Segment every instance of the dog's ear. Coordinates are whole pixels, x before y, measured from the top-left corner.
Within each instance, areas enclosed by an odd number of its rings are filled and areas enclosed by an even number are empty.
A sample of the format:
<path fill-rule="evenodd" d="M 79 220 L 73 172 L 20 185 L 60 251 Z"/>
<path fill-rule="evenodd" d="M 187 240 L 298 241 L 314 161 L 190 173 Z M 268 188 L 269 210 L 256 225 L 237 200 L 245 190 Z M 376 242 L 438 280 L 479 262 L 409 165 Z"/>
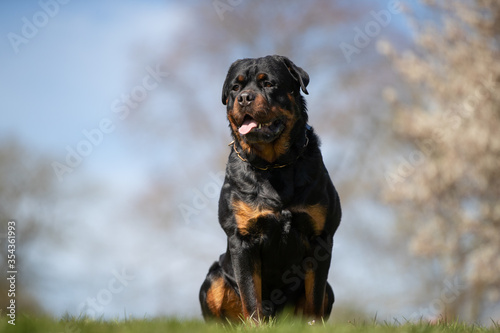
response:
<path fill-rule="evenodd" d="M 226 75 L 226 80 L 225 80 L 223 85 L 222 86 L 222 104 L 226 105 L 227 103 L 227 86 L 229 79 L 229 72 L 227 76 Z"/>
<path fill-rule="evenodd" d="M 229 75 L 229 71 L 224 82 L 222 90 L 222 97 L 221 97 L 223 105 L 225 105 L 227 104 L 228 92 L 228 87 Z"/>
<path fill-rule="evenodd" d="M 295 65 L 291 60 L 286 57 L 282 56 L 279 56 L 281 60 L 286 66 L 288 70 L 292 76 L 300 85 L 301 90 L 306 94 L 308 94 L 308 92 L 306 88 L 309 82 L 309 76 L 307 72 L 301 68 Z"/>
<path fill-rule="evenodd" d="M 226 105 L 227 103 L 229 92 L 230 86 L 229 86 L 232 79 L 234 75 L 233 73 L 235 69 L 239 64 L 248 59 L 239 59 L 232 63 L 229 69 L 224 82 L 222 90 L 222 96 L 221 98 L 223 105 Z"/>

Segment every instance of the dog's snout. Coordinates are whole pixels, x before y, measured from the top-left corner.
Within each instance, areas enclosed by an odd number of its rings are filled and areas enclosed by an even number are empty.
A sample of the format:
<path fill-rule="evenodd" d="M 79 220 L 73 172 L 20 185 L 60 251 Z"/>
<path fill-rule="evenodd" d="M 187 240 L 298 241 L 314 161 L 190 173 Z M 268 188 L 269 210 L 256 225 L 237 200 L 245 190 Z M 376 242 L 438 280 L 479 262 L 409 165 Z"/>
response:
<path fill-rule="evenodd" d="M 256 97 L 254 93 L 249 91 L 244 91 L 246 92 L 242 92 L 238 97 L 238 103 L 242 106 L 247 106 L 251 104 L 255 99 L 255 97 Z"/>

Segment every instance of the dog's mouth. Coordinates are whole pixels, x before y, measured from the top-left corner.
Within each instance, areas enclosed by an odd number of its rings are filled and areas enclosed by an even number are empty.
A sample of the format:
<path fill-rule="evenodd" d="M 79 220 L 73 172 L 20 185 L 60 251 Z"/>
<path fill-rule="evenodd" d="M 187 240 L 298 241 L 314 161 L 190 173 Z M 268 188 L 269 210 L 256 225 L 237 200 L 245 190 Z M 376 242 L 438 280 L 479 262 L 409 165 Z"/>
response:
<path fill-rule="evenodd" d="M 244 118 L 242 123 L 238 129 L 238 131 L 241 135 L 245 137 L 246 141 L 251 142 L 271 142 L 275 140 L 281 134 L 285 127 L 285 123 L 283 119 L 279 117 L 273 120 L 265 122 L 260 122 L 254 119 L 254 118 L 247 114 Z"/>

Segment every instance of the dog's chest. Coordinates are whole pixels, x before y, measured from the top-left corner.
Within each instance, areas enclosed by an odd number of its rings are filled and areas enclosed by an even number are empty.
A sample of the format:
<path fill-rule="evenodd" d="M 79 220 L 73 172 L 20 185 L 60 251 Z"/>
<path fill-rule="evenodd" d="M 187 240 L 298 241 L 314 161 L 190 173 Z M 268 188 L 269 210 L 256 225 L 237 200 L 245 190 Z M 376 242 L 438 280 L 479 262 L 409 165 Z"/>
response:
<path fill-rule="evenodd" d="M 284 241 L 292 235 L 298 235 L 307 239 L 311 237 L 319 235 L 323 230 L 326 219 L 326 208 L 320 204 L 310 205 L 298 205 L 280 209 L 273 208 L 268 206 L 251 204 L 244 201 L 234 201 L 232 205 L 233 207 L 237 230 L 240 235 L 255 238 L 259 238 L 266 237 L 272 239 L 280 239 Z"/>

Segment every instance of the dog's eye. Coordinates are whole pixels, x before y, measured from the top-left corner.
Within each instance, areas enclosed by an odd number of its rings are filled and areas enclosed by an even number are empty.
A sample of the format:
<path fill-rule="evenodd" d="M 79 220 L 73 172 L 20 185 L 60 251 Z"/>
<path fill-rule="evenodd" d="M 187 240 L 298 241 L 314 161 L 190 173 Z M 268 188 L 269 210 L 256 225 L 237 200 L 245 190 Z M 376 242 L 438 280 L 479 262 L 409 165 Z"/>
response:
<path fill-rule="evenodd" d="M 274 85 L 269 81 L 265 81 L 263 84 L 264 87 L 271 87 Z"/>
<path fill-rule="evenodd" d="M 233 84 L 232 90 L 235 91 L 239 91 L 240 89 L 240 85 L 236 84 L 234 86 Z"/>

